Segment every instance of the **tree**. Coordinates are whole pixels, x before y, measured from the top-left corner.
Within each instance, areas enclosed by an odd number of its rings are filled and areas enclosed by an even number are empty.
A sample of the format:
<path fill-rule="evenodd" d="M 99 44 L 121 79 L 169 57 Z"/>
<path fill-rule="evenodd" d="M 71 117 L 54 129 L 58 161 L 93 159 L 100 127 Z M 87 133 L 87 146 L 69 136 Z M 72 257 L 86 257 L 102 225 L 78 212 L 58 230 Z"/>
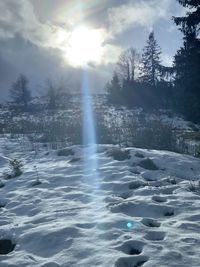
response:
<path fill-rule="evenodd" d="M 160 61 L 161 50 L 157 43 L 157 42 L 154 36 L 154 32 L 151 32 L 147 41 L 147 44 L 143 50 L 142 59 L 141 58 L 140 76 L 140 80 L 144 83 L 151 86 L 155 87 L 158 80 L 159 80 L 160 74 L 160 65 L 161 59 Z"/>
<path fill-rule="evenodd" d="M 108 96 L 108 100 L 110 103 L 117 104 L 122 104 L 121 93 L 121 88 L 118 76 L 116 72 L 113 75 L 112 79 L 110 83 L 108 83 L 107 88 Z"/>
<path fill-rule="evenodd" d="M 180 26 L 180 29 L 184 34 L 186 36 L 193 34 L 197 37 L 200 31 L 200 4 L 199 0 L 178 0 L 178 1 L 181 5 L 190 9 L 192 11 L 188 12 L 187 12 L 186 16 L 180 17 L 173 17 L 174 21 L 177 26 Z"/>
<path fill-rule="evenodd" d="M 14 82 L 10 91 L 10 96 L 14 102 L 15 103 L 21 105 L 23 105 L 24 110 L 28 111 L 28 105 L 31 99 L 31 93 L 29 89 L 28 88 L 28 82 L 29 82 L 26 76 L 22 74 L 21 74 L 15 83 Z"/>
<path fill-rule="evenodd" d="M 136 50 L 132 47 L 130 47 L 130 48 L 121 53 L 117 65 L 117 71 L 119 78 L 121 82 L 125 80 L 126 81 L 134 81 L 136 78 L 136 71 L 139 64 L 139 55 Z"/>
<path fill-rule="evenodd" d="M 116 68 L 117 74 L 119 78 L 118 78 L 121 88 L 119 99 L 120 103 L 128 106 L 132 106 L 133 104 L 133 98 L 134 88 L 137 82 L 136 81 L 138 71 L 140 55 L 137 52 L 133 47 L 131 47 L 124 51 L 123 51 L 119 57 Z"/>
<path fill-rule="evenodd" d="M 176 101 L 177 109 L 183 113 L 187 119 L 192 120 L 196 122 L 200 122 L 200 77 L 199 73 L 200 65 L 200 42 L 199 38 L 200 24 L 200 2 L 196 0 L 178 0 L 181 5 L 188 8 L 192 11 L 186 13 L 186 15 L 182 17 L 174 17 L 174 21 L 177 26 L 179 26 L 184 35 L 184 41 L 183 46 L 177 52 L 175 56 L 174 66 L 175 70 Z"/>
<path fill-rule="evenodd" d="M 47 90 L 47 95 L 48 108 L 51 109 L 55 109 L 60 105 L 62 104 L 62 98 L 65 101 L 69 100 L 69 95 L 66 91 L 65 93 L 64 86 L 61 84 L 57 85 L 52 82 L 51 80 L 47 80 L 46 82 Z"/>

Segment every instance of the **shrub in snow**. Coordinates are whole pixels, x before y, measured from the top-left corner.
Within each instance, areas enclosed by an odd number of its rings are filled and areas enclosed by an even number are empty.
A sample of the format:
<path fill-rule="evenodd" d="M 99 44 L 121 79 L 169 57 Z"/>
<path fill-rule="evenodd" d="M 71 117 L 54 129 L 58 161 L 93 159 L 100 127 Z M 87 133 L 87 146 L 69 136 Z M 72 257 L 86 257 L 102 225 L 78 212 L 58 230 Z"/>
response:
<path fill-rule="evenodd" d="M 131 145 L 140 148 L 154 149 L 161 150 L 169 150 L 176 151 L 176 137 L 173 131 L 172 126 L 164 124 L 161 120 L 150 120 L 150 118 L 147 119 L 145 123 L 141 125 L 142 126 L 135 129 L 133 128 L 131 132 L 132 134 L 132 140 Z"/>
<path fill-rule="evenodd" d="M 11 159 L 9 162 L 9 166 L 11 170 L 11 173 L 5 173 L 5 178 L 8 179 L 9 179 L 20 176 L 22 174 L 22 170 L 21 169 L 23 165 L 21 161 L 22 160 L 16 159 Z"/>
<path fill-rule="evenodd" d="M 155 163 L 149 158 L 148 158 L 146 159 L 145 159 L 141 161 L 140 160 L 139 166 L 145 169 L 150 170 L 158 170 L 159 169 Z"/>
<path fill-rule="evenodd" d="M 57 154 L 59 156 L 73 156 L 75 154 L 73 150 L 68 148 L 60 150 L 59 150 Z"/>
<path fill-rule="evenodd" d="M 128 150 L 124 150 L 117 148 L 114 149 L 108 152 L 108 156 L 110 156 L 114 158 L 114 160 L 123 161 L 131 158 L 130 151 Z"/>
<path fill-rule="evenodd" d="M 195 153 L 194 156 L 198 158 L 200 158 L 200 146 Z"/>
<path fill-rule="evenodd" d="M 41 184 L 42 183 L 39 179 L 39 175 L 38 172 L 37 167 L 35 164 L 34 169 L 36 173 L 36 177 L 37 177 L 35 182 L 32 183 L 32 186 L 36 186 Z"/>
<path fill-rule="evenodd" d="M 168 183 L 173 184 L 173 185 L 177 184 L 175 177 L 168 177 L 168 180 L 167 178 Z"/>
<path fill-rule="evenodd" d="M 189 188 L 188 186 L 189 191 L 197 193 L 200 193 L 200 180 L 196 181 L 190 181 Z"/>

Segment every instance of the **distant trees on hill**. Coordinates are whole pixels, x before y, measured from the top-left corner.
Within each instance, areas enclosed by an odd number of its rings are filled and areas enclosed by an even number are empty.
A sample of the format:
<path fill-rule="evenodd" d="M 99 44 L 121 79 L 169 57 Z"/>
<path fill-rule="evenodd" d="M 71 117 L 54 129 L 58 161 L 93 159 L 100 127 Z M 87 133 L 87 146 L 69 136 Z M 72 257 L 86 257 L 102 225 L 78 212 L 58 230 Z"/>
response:
<path fill-rule="evenodd" d="M 15 112 L 35 112 L 40 111 L 46 109 L 54 110 L 59 109 L 65 109 L 68 107 L 72 97 L 70 90 L 70 85 L 64 84 L 60 81 L 61 82 L 55 82 L 50 79 L 46 80 L 45 88 L 43 93 L 41 92 L 39 96 L 35 97 L 31 97 L 31 92 L 28 87 L 29 81 L 25 74 L 20 74 L 16 81 L 12 85 L 10 89 L 10 98 L 12 101 L 8 103 L 11 110 Z"/>
<path fill-rule="evenodd" d="M 141 107 L 150 109 L 161 108 L 172 108 L 185 116 L 186 119 L 196 122 L 200 122 L 200 36 L 200 0 L 176 0 L 183 6 L 190 9 L 185 16 L 173 18 L 175 23 L 182 32 L 184 36 L 183 41 L 183 46 L 177 52 L 174 58 L 174 63 L 172 67 L 163 66 L 161 62 L 161 50 L 156 40 L 153 32 L 151 32 L 145 46 L 140 60 L 137 52 L 132 48 L 122 53 L 116 68 L 121 70 L 114 73 L 112 80 L 108 85 L 108 100 L 110 103 L 124 105 L 131 107 Z"/>
<path fill-rule="evenodd" d="M 110 102 L 114 104 L 121 104 L 121 95 L 122 95 L 120 82 L 119 79 L 118 74 L 115 72 L 113 75 L 111 82 L 107 84 L 108 100 Z"/>
<path fill-rule="evenodd" d="M 18 77 L 18 78 L 16 82 L 13 83 L 11 88 L 10 91 L 10 96 L 13 101 L 15 105 L 17 105 L 21 106 L 24 111 L 27 111 L 29 106 L 29 103 L 31 99 L 31 93 L 29 89 L 28 88 L 28 84 L 29 82 L 26 76 L 22 74 Z"/>
<path fill-rule="evenodd" d="M 119 58 L 116 68 L 116 72 L 115 72 L 111 81 L 107 86 L 108 92 L 108 99 L 109 103 L 125 105 L 129 107 L 141 107 L 150 109 L 160 107 L 167 107 L 172 105 L 170 97 L 172 93 L 172 84 L 166 75 L 167 68 L 161 65 L 161 50 L 157 43 L 153 32 L 151 32 L 149 36 L 141 57 L 136 50 L 132 47 L 122 53 Z"/>
<path fill-rule="evenodd" d="M 47 94 L 46 92 L 47 107 L 50 109 L 56 109 L 58 107 L 59 103 L 60 102 L 62 98 L 63 90 L 62 86 L 58 86 L 54 84 L 51 80 L 47 80 L 46 83 L 46 88 Z"/>

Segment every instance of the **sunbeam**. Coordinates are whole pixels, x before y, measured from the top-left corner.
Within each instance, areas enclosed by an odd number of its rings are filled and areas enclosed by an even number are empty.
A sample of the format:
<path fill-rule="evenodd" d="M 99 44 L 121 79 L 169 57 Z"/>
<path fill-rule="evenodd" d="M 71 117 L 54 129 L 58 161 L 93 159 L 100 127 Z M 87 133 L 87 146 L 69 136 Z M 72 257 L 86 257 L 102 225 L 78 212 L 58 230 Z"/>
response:
<path fill-rule="evenodd" d="M 83 110 L 83 144 L 85 147 L 84 161 L 85 165 L 85 170 L 87 174 L 92 175 L 92 181 L 91 181 L 93 185 L 97 185 L 97 176 L 98 178 L 97 169 L 97 162 L 96 151 L 97 147 L 96 143 L 95 126 L 92 104 L 92 97 L 90 93 L 89 80 L 88 74 L 86 68 L 83 72 L 82 88 L 83 102 L 82 106 Z"/>

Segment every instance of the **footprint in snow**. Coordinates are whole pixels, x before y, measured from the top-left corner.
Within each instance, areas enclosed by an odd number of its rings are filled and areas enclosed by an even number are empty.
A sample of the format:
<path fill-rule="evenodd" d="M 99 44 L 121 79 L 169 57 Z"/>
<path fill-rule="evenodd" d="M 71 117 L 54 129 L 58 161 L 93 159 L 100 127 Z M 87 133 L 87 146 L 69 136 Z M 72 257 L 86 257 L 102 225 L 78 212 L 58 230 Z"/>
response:
<path fill-rule="evenodd" d="M 155 195 L 155 196 L 152 197 L 152 200 L 159 203 L 163 203 L 167 201 L 167 198 L 165 197 Z"/>
<path fill-rule="evenodd" d="M 116 248 L 116 249 L 121 251 L 125 253 L 125 254 L 132 255 L 137 255 L 141 254 L 144 246 L 144 243 L 140 241 L 134 240 L 129 240 L 119 247 Z"/>
<path fill-rule="evenodd" d="M 131 191 L 127 191 L 122 193 L 118 196 L 123 199 L 127 199 L 131 197 L 133 194 Z"/>
<path fill-rule="evenodd" d="M 40 267 L 60 267 L 60 265 L 54 262 L 50 262 L 40 265 Z"/>
<path fill-rule="evenodd" d="M 16 245 L 16 244 L 13 243 L 12 240 L 6 239 L 1 239 L 0 242 L 0 255 L 5 255 L 11 253 L 14 249 Z"/>
<path fill-rule="evenodd" d="M 3 199 L 1 199 L 0 202 L 0 209 L 4 208 L 6 206 L 7 202 L 7 200 Z"/>
<path fill-rule="evenodd" d="M 174 210 L 169 208 L 164 212 L 163 216 L 164 215 L 166 217 L 170 217 L 174 215 Z"/>
<path fill-rule="evenodd" d="M 94 223 L 80 223 L 75 225 L 78 226 L 76 227 L 83 229 L 89 229 L 94 228 L 96 224 Z"/>
<path fill-rule="evenodd" d="M 153 227 L 157 228 L 160 227 L 161 224 L 156 220 L 155 220 L 151 218 L 143 218 L 141 221 L 142 224 L 148 227 L 150 227 L 155 228 Z"/>
<path fill-rule="evenodd" d="M 131 190 L 135 190 L 140 188 L 143 187 L 144 187 L 148 184 L 137 181 L 134 181 L 136 182 L 131 182 L 129 185 L 129 189 Z"/>
<path fill-rule="evenodd" d="M 160 241 L 164 240 L 164 239 L 166 235 L 166 233 L 162 231 L 150 231 L 145 235 L 145 239 L 153 241 Z"/>
<path fill-rule="evenodd" d="M 168 206 L 164 205 L 153 204 L 143 203 L 134 203 L 130 201 L 126 201 L 128 202 L 119 203 L 111 206 L 110 207 L 111 212 L 116 213 L 121 213 L 125 214 L 129 216 L 136 217 L 143 217 L 141 218 L 147 217 L 154 218 L 174 216 L 174 211 L 173 207 Z"/>
<path fill-rule="evenodd" d="M 177 186 L 169 186 L 171 187 L 161 188 L 160 193 L 167 195 L 171 195 L 175 193 L 173 192 L 180 187 Z"/>
<path fill-rule="evenodd" d="M 149 257 L 147 256 L 140 255 L 138 256 L 122 257 L 117 260 L 115 264 L 115 267 L 129 267 L 127 266 L 134 267 L 140 267 L 149 260 Z"/>

